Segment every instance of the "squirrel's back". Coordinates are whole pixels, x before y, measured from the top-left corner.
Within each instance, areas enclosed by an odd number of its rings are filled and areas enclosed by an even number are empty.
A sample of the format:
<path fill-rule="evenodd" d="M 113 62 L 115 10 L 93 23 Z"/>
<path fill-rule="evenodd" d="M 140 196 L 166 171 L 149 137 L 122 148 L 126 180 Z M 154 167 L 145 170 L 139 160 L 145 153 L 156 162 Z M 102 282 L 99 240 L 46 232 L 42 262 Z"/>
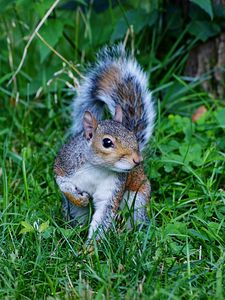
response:
<path fill-rule="evenodd" d="M 116 46 L 103 48 L 98 54 L 96 63 L 89 68 L 83 81 L 78 90 L 78 94 L 73 104 L 73 133 L 78 135 L 82 130 L 82 120 L 84 112 L 88 110 L 92 112 L 98 120 L 102 119 L 104 104 L 107 106 L 111 114 L 114 115 L 116 105 L 120 105 L 123 112 L 123 120 L 122 124 L 127 128 L 135 133 L 141 149 L 142 150 L 151 136 L 154 124 L 155 112 L 154 106 L 150 92 L 147 87 L 147 77 L 138 64 L 135 59 L 126 53 L 121 43 L 120 45 Z"/>

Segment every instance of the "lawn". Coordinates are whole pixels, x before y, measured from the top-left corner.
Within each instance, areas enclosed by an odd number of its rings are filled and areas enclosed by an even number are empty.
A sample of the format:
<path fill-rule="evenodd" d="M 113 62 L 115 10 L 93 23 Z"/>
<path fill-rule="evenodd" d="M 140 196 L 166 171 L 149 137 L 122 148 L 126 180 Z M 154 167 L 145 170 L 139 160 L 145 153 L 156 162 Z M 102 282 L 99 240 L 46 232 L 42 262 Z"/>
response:
<path fill-rule="evenodd" d="M 23 66 L 15 78 L 9 83 L 21 60 L 25 46 L 38 23 L 42 20 L 54 1 L 34 1 L 27 10 L 28 1 L 2 1 L 0 19 L 1 36 L 0 67 L 0 275 L 0 299 L 220 299 L 225 299 L 225 137 L 225 99 L 219 99 L 203 90 L 201 83 L 205 78 L 194 79 L 182 75 L 188 54 L 197 41 L 184 30 L 176 32 L 177 36 L 169 43 L 166 37 L 172 31 L 161 27 L 160 15 L 155 16 L 157 21 L 147 23 L 144 12 L 121 4 L 115 6 L 111 5 L 103 12 L 94 7 L 78 8 L 58 7 L 39 31 L 44 41 L 35 36 L 27 51 Z M 95 53 L 103 44 L 116 42 L 120 39 L 125 40 L 149 76 L 149 85 L 153 93 L 157 114 L 155 129 L 144 156 L 145 171 L 152 183 L 152 193 L 148 212 L 151 224 L 144 230 L 140 231 L 136 228 L 128 231 L 124 223 L 116 224 L 94 248 L 90 253 L 84 248 L 88 227 L 70 228 L 61 216 L 61 195 L 54 180 L 53 165 L 56 154 L 68 136 L 68 130 L 71 124 L 70 103 L 76 89 L 77 81 L 87 62 L 95 60 Z M 195 110 L 204 105 L 205 111 L 196 121 L 192 121 Z M 134 31 L 127 31 L 125 24 L 134 18 Z M 100 27 L 106 21 L 110 19 L 110 25 Z M 48 48 L 45 42 L 50 44 L 57 53 Z M 125 220 L 128 212 L 123 213 Z M 68 1 L 61 1 L 63 6 Z M 151 14 L 153 20 L 154 10 Z"/>

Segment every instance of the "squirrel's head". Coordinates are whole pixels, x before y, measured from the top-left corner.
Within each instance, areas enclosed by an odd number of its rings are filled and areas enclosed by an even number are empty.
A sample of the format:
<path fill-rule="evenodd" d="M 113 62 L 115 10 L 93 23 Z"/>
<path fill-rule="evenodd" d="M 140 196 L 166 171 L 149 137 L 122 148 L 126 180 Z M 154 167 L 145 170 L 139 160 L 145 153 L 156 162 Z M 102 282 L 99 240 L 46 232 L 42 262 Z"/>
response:
<path fill-rule="evenodd" d="M 85 112 L 83 120 L 84 134 L 85 137 L 94 154 L 94 159 L 92 156 L 92 163 L 97 165 L 104 166 L 112 170 L 119 172 L 124 172 L 129 171 L 136 166 L 140 164 L 143 159 L 139 150 L 139 147 L 136 136 L 122 125 L 122 110 L 120 106 L 117 106 L 115 112 L 113 120 L 109 120 L 103 121 L 98 122 L 91 112 L 87 111 Z"/>

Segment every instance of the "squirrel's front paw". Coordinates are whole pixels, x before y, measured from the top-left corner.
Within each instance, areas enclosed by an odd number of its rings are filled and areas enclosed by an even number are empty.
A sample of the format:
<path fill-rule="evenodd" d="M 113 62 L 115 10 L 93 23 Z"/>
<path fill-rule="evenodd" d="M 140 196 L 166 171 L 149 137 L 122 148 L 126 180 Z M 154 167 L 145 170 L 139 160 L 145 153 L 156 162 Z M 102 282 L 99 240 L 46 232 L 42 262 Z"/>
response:
<path fill-rule="evenodd" d="M 88 205 L 90 200 L 90 195 L 88 193 L 79 191 L 76 187 L 76 190 L 78 194 L 78 196 L 80 200 L 80 206 L 84 207 Z"/>
<path fill-rule="evenodd" d="M 64 194 L 70 202 L 72 202 L 75 206 L 84 207 L 88 205 L 89 203 L 90 197 L 88 193 L 79 191 L 77 188 L 75 190 L 68 192 L 69 191 L 64 192 Z"/>

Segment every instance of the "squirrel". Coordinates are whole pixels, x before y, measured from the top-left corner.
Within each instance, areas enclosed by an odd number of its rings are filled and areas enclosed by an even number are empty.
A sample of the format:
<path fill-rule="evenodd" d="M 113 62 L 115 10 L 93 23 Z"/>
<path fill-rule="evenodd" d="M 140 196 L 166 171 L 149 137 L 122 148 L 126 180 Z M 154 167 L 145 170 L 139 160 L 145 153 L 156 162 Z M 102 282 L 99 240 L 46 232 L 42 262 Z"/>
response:
<path fill-rule="evenodd" d="M 78 93 L 72 104 L 73 108 L 73 116 L 72 137 L 61 149 L 55 160 L 54 167 L 55 179 L 64 196 L 64 210 L 69 218 L 87 217 L 89 211 L 88 206 L 92 198 L 94 210 L 88 234 L 88 241 L 94 236 L 98 240 L 107 229 L 109 229 L 117 215 L 119 209 L 124 206 L 124 201 L 128 202 L 129 207 L 133 207 L 133 217 L 135 223 L 140 224 L 148 222 L 147 209 L 146 207 L 150 199 L 151 186 L 149 181 L 144 173 L 142 152 L 151 137 L 154 125 L 155 115 L 154 105 L 151 94 L 147 87 L 147 77 L 135 59 L 125 51 L 124 46 L 121 44 L 103 48 L 98 54 L 96 62 L 88 68 L 87 72 L 78 89 Z M 102 120 L 105 106 L 114 118 L 111 120 Z M 130 199 L 125 200 L 128 194 Z"/>

